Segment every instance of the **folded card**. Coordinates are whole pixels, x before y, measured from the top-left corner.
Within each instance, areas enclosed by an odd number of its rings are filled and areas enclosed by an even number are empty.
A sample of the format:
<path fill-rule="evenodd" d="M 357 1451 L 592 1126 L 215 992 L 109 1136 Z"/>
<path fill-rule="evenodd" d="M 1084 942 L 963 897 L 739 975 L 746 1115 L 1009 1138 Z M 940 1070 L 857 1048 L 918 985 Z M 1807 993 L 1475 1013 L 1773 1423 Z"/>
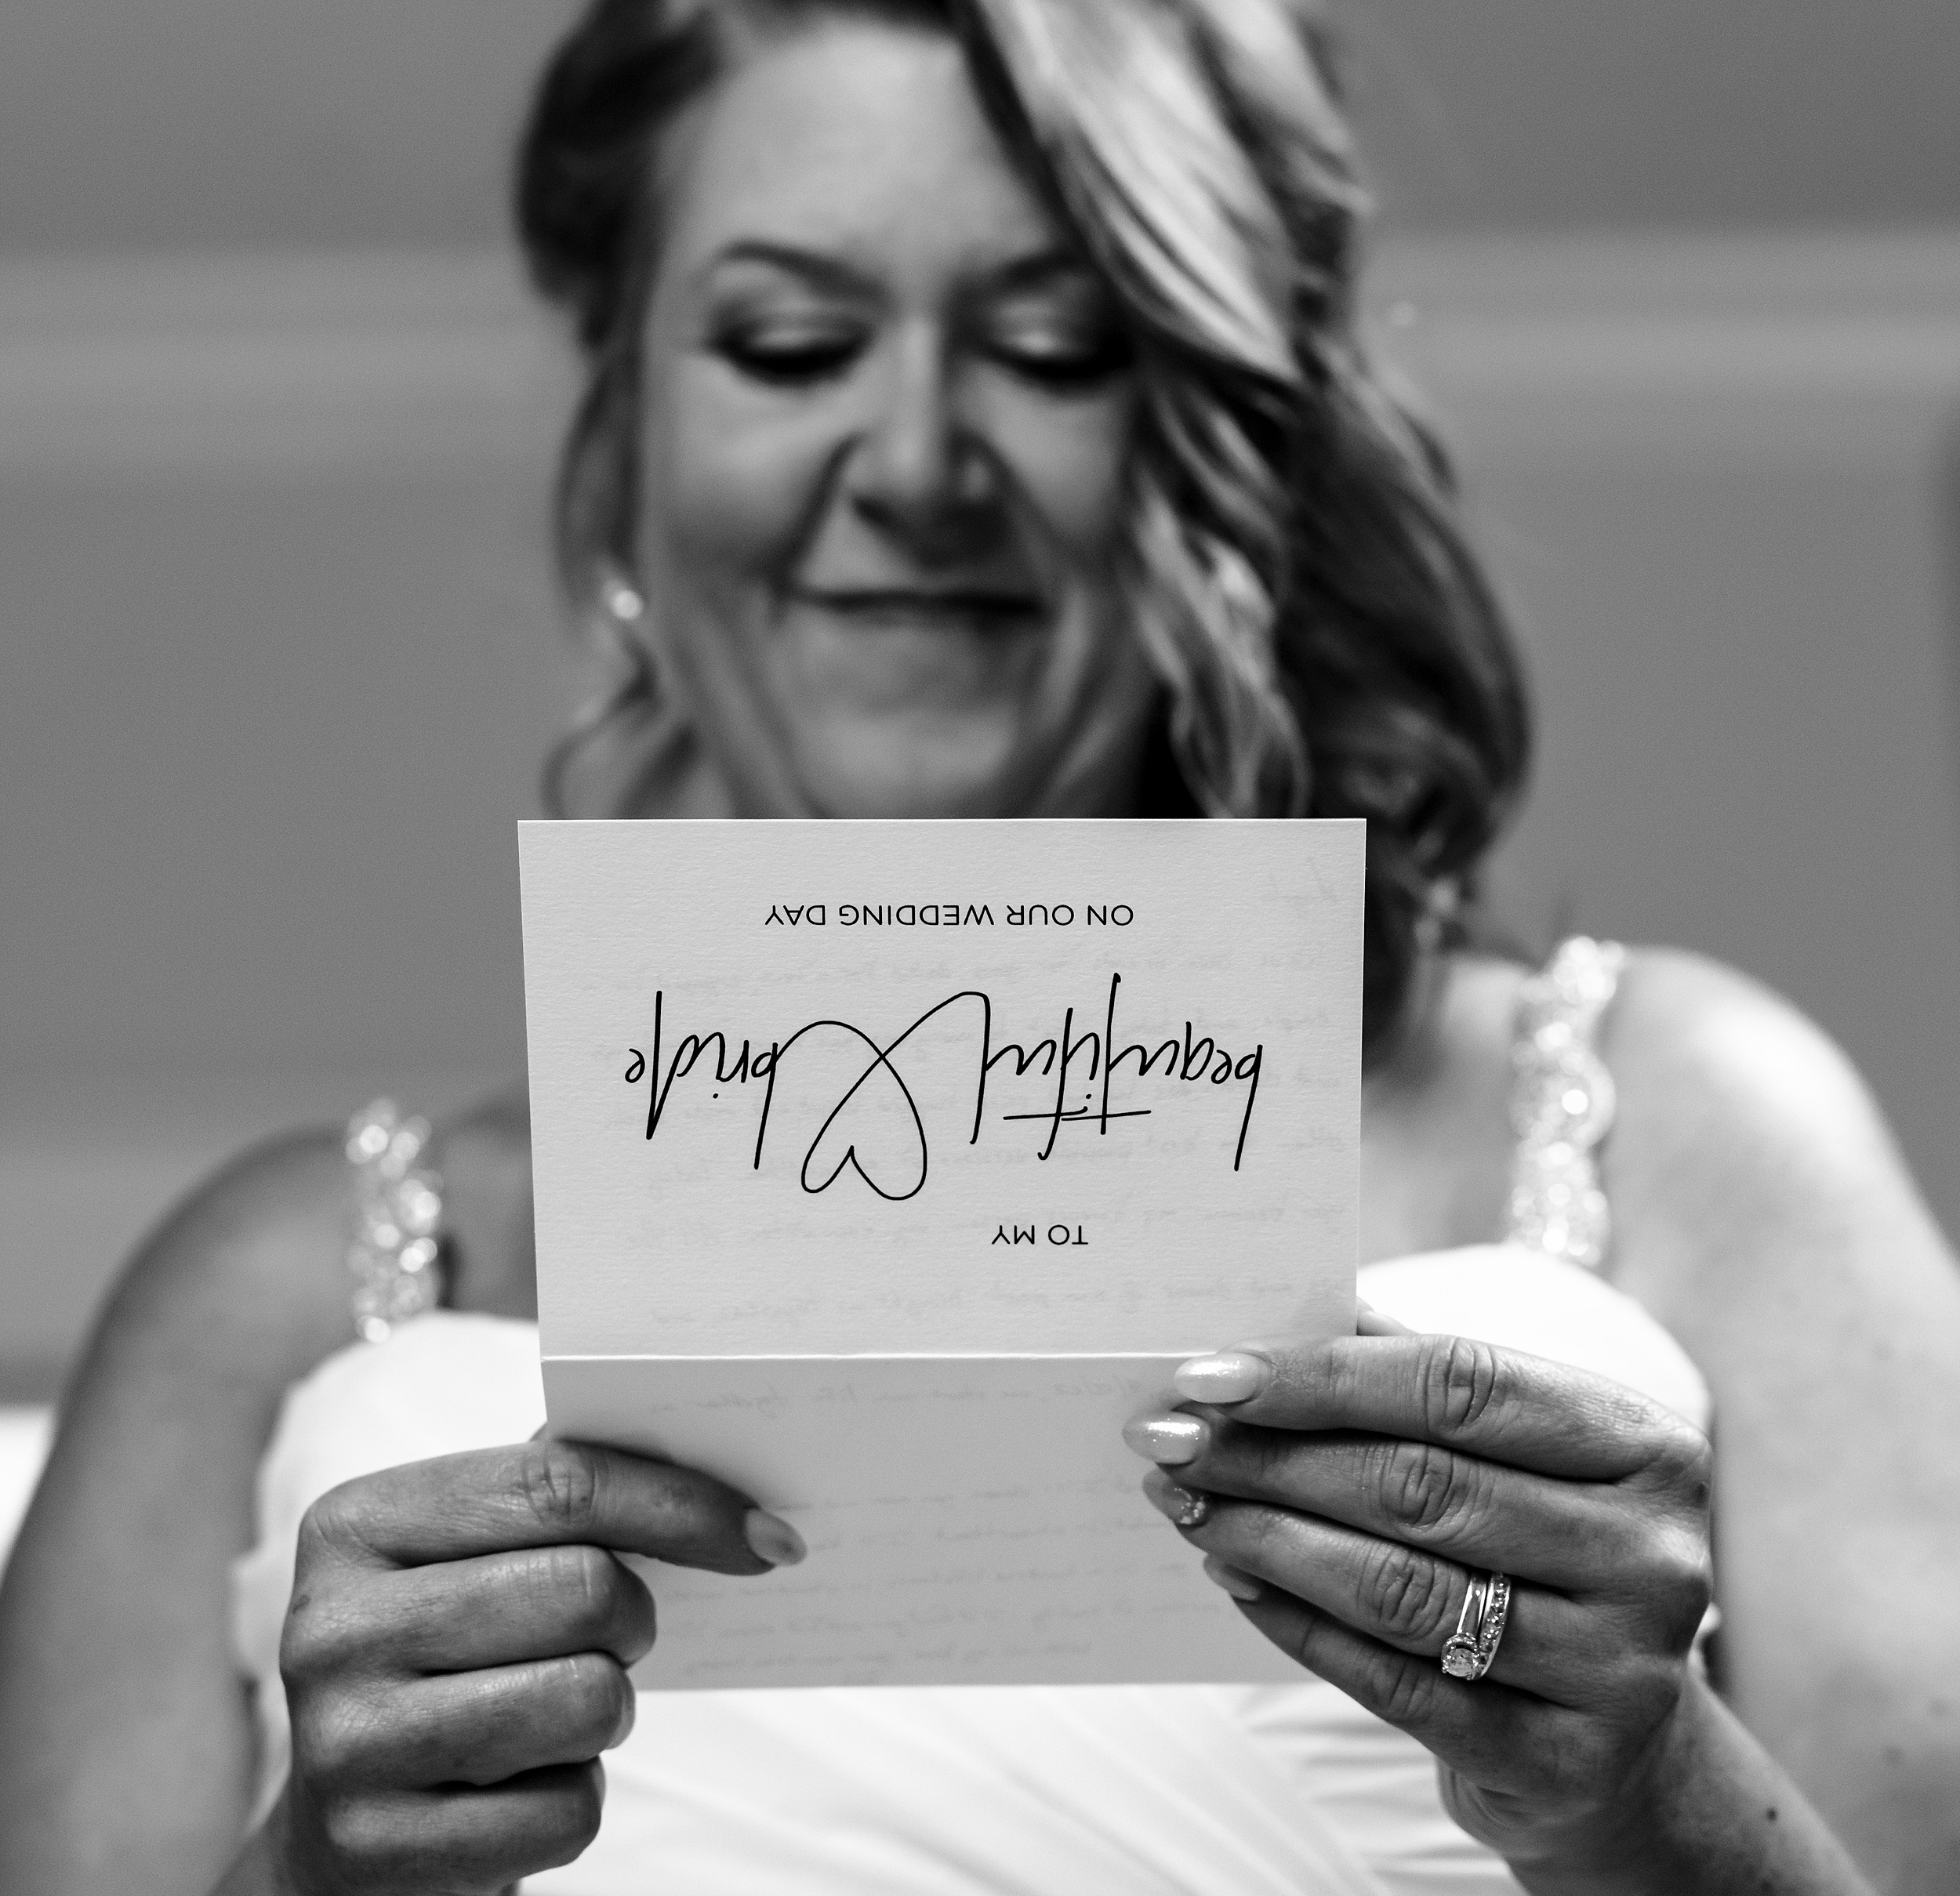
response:
<path fill-rule="evenodd" d="M 805 1564 L 751 1580 L 652 1566 L 662 1640 L 638 1676 L 645 1687 L 1275 1680 L 1298 1676 L 1202 1577 L 1197 1557 L 1144 1499 L 1121 1423 L 1169 1392 L 1169 1372 L 1188 1355 L 1267 1332 L 1351 1329 L 1356 1247 L 1363 825 L 1358 821 L 529 822 L 521 836 L 540 1328 L 553 1431 L 658 1453 L 710 1470 L 798 1524 L 811 1550 Z"/>

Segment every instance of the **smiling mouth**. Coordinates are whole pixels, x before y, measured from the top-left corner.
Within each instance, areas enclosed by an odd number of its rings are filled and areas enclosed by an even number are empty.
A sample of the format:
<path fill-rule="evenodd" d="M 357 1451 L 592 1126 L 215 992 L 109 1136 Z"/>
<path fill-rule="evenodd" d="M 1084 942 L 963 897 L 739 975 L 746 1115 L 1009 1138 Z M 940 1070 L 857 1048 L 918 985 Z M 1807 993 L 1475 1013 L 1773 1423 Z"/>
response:
<path fill-rule="evenodd" d="M 1028 629 L 1040 621 L 1043 611 L 1041 602 L 1033 595 L 984 588 L 912 589 L 822 589 L 793 588 L 790 596 L 800 603 L 870 625 L 942 623 L 949 626 L 984 625 L 1002 630 Z"/>

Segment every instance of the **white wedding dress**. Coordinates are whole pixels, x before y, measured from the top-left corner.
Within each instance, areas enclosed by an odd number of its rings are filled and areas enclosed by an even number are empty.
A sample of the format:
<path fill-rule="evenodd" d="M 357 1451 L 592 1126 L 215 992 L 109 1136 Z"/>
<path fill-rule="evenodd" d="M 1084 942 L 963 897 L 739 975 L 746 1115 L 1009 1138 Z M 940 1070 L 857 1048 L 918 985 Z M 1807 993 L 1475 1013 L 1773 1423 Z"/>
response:
<path fill-rule="evenodd" d="M 631 1737 L 606 1758 L 608 1795 L 601 1835 L 577 1863 L 526 1880 L 526 1896 L 1480 1896 L 1519 1888 L 1504 1863 L 1458 1830 L 1443 1808 L 1429 1754 L 1319 1680 L 1292 1686 L 848 1689 L 644 1695 Z M 1517 1044 L 1519 1160 L 1506 1242 L 1374 1263 L 1360 1272 L 1361 1296 L 1415 1329 L 1475 1336 L 1602 1372 L 1708 1426 L 1708 1389 L 1679 1346 L 1651 1317 L 1588 1268 L 1604 1254 L 1607 1223 L 1591 1153 L 1612 1118 L 1611 1082 L 1590 1047 L 1618 970 L 1617 951 L 1569 942 L 1527 991 Z M 427 1456 L 528 1438 L 544 1418 L 534 1325 L 435 1310 L 380 1343 L 351 1344 L 290 1390 L 259 1475 L 259 1543 L 234 1569 L 234 1644 L 255 1693 L 262 1736 L 261 1809 L 278 1793 L 289 1749 L 277 1653 L 300 1517 L 319 1494 L 356 1474 Z"/>

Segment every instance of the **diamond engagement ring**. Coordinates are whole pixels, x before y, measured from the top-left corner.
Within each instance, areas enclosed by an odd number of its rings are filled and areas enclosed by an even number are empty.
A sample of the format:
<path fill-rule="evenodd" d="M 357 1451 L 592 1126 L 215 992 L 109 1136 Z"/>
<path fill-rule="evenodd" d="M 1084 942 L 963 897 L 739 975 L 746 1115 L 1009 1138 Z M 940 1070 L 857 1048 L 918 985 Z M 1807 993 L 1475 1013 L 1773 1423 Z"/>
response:
<path fill-rule="evenodd" d="M 1472 1684 L 1483 1677 L 1494 1662 L 1508 1621 L 1512 1585 L 1507 1575 L 1494 1571 L 1483 1574 L 1472 1573 L 1455 1631 L 1446 1643 L 1441 1657 L 1442 1670 L 1448 1676 Z"/>

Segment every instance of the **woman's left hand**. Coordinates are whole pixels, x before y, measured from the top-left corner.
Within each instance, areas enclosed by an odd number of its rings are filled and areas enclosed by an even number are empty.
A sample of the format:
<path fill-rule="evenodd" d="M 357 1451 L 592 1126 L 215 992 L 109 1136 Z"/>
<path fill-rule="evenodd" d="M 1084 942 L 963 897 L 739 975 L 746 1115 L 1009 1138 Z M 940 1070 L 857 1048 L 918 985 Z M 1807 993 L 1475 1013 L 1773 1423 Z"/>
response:
<path fill-rule="evenodd" d="M 1613 1851 L 1668 1789 L 1700 1691 L 1687 1659 L 1711 1594 L 1709 1443 L 1684 1419 L 1625 1387 L 1575 1369 L 1454 1336 L 1370 1335 L 1259 1343 L 1185 1365 L 1176 1379 L 1189 1405 L 1132 1423 L 1127 1439 L 1159 1466 L 1145 1485 L 1254 1625 L 1292 1658 L 1425 1744 L 1442 1763 L 1445 1799 L 1457 1822 L 1514 1864 L 1573 1865 Z M 1439 1662 L 1475 1576 L 1495 1571 L 1512 1581 L 1508 1622 L 1486 1676 L 1472 1683 L 1446 1675 Z"/>

